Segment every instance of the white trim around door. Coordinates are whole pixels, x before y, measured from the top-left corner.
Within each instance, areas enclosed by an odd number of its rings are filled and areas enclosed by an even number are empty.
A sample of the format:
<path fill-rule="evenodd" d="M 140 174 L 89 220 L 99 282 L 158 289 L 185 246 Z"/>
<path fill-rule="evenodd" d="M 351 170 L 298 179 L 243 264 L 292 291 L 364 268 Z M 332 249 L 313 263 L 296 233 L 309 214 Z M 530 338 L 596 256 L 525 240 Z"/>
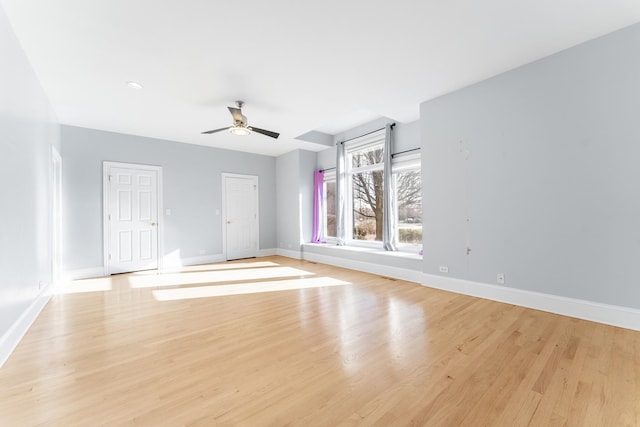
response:
<path fill-rule="evenodd" d="M 160 272 L 163 267 L 164 246 L 163 237 L 163 201 L 162 197 L 163 193 L 162 166 L 157 166 L 118 162 L 104 161 L 103 164 L 103 252 L 104 274 L 106 276 L 112 274 L 109 258 L 110 250 L 110 226 L 109 215 L 110 209 L 109 182 L 110 168 L 120 168 L 150 171 L 156 172 L 157 178 L 156 182 L 157 196 L 157 268 Z"/>
<path fill-rule="evenodd" d="M 52 186 L 51 221 L 52 237 L 51 241 L 52 247 L 52 282 L 54 287 L 58 285 L 61 277 L 62 259 L 62 245 L 61 241 L 62 237 L 62 165 L 62 159 L 56 147 L 52 145 L 51 149 L 52 159 L 52 176 L 51 180 Z"/>
<path fill-rule="evenodd" d="M 251 201 L 254 208 L 255 222 L 251 228 L 252 234 L 252 244 L 247 253 L 240 258 L 258 257 L 259 251 L 259 187 L 258 176 L 252 175 L 247 175 L 232 173 L 221 173 L 222 222 L 223 254 L 226 260 L 239 258 L 233 256 L 230 258 L 227 241 L 227 226 L 230 220 L 229 216 L 230 214 L 227 197 L 227 179 L 233 179 L 248 180 L 250 184 L 254 187 L 254 199 Z"/>

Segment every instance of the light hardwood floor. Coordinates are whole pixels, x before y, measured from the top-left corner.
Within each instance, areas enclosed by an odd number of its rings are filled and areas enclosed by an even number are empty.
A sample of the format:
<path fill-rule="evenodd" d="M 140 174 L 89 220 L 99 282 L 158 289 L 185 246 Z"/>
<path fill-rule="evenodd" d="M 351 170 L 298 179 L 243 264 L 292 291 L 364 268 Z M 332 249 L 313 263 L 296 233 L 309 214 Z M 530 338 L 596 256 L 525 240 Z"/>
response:
<path fill-rule="evenodd" d="M 555 425 L 640 426 L 640 333 L 623 329 L 422 287 L 417 284 L 283 257 L 266 258 L 192 267 L 179 274 L 129 274 L 71 283 L 52 299 L 0 372 L 0 426 L 58 425 L 63 426 L 131 425 L 274 426 L 432 425 L 437 426 L 551 426 Z"/>

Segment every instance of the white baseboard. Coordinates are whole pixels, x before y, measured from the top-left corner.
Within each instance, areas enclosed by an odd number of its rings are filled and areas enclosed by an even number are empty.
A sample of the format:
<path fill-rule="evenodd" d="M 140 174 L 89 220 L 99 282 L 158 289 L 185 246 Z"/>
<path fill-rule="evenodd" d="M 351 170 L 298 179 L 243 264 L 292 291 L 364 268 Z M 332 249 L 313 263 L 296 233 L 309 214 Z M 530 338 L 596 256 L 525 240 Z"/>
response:
<path fill-rule="evenodd" d="M 303 255 L 303 259 L 316 262 L 332 265 L 355 270 L 397 279 L 421 283 L 422 273 L 421 271 L 373 263 L 326 255 L 305 251 Z"/>
<path fill-rule="evenodd" d="M 271 256 L 277 255 L 277 250 L 274 248 L 270 248 L 272 249 L 263 249 L 259 250 L 258 255 L 258 257 L 262 257 Z"/>
<path fill-rule="evenodd" d="M 183 266 L 189 266 L 205 264 L 222 262 L 226 260 L 225 254 L 215 254 L 213 255 L 205 255 L 193 257 L 185 258 L 182 259 Z"/>
<path fill-rule="evenodd" d="M 213 255 L 205 255 L 187 258 L 173 259 L 166 257 L 163 260 L 163 266 L 161 270 L 163 272 L 177 271 L 184 266 L 188 266 L 221 262 L 226 260 L 223 254 L 215 254 Z M 64 281 L 68 281 L 100 277 L 104 277 L 104 266 L 97 266 L 95 267 L 65 271 L 62 276 Z"/>
<path fill-rule="evenodd" d="M 180 271 L 182 267 L 213 263 L 225 261 L 225 257 L 224 254 L 215 254 L 213 255 L 205 255 L 193 257 L 183 258 L 171 258 L 165 257 L 163 260 L 163 265 L 160 271 L 162 273 L 167 273 Z"/>
<path fill-rule="evenodd" d="M 276 252 L 277 255 L 291 258 L 296 259 L 302 259 L 301 252 L 301 251 L 288 250 L 279 248 L 278 249 L 277 247 Z"/>
<path fill-rule="evenodd" d="M 105 272 L 104 265 L 89 268 L 70 270 L 63 271 L 62 276 L 62 281 L 69 281 L 83 279 L 99 277 L 103 277 Z"/>
<path fill-rule="evenodd" d="M 424 273 L 422 281 L 424 286 L 468 295 L 553 313 L 635 330 L 640 330 L 640 310 L 624 307 L 553 295 L 464 280 L 455 278 L 433 275 Z"/>
<path fill-rule="evenodd" d="M 17 319 L 11 326 L 7 332 L 0 337 L 0 369 L 15 349 L 28 330 L 37 318 L 40 313 L 49 301 L 53 293 L 53 286 L 50 284 L 43 289 L 43 290 Z"/>

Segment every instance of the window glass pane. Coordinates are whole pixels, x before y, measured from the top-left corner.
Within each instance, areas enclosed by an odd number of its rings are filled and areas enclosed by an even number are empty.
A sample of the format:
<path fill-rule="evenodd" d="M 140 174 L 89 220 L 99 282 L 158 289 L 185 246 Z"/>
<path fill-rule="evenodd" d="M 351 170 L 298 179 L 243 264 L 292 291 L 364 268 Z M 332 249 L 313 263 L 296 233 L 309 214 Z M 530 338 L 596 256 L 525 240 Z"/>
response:
<path fill-rule="evenodd" d="M 422 245 L 422 211 L 421 188 L 421 177 L 420 170 L 412 170 L 401 172 L 396 174 L 396 185 L 398 216 L 398 239 L 399 243 L 414 244 Z"/>
<path fill-rule="evenodd" d="M 336 181 L 326 181 L 324 194 L 325 200 L 324 207 L 325 205 L 325 219 L 324 223 L 326 228 L 325 231 L 325 236 L 330 237 L 336 237 Z"/>
<path fill-rule="evenodd" d="M 383 162 L 383 148 L 379 145 L 367 148 L 351 153 L 351 167 L 355 168 L 372 165 L 379 164 Z"/>
<path fill-rule="evenodd" d="M 352 193 L 353 197 L 352 201 L 353 215 L 353 240 L 382 240 L 383 218 L 383 171 L 371 171 L 369 172 L 357 173 L 352 175 Z"/>

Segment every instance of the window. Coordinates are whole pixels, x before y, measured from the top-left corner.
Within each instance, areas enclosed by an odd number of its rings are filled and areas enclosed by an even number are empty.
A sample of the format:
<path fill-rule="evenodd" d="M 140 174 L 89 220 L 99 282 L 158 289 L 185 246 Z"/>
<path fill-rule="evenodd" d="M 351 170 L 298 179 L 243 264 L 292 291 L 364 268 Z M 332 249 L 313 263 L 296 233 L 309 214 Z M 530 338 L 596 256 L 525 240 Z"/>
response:
<path fill-rule="evenodd" d="M 323 233 L 323 237 L 328 238 L 336 238 L 337 233 L 336 210 L 336 178 L 335 171 L 325 171 L 324 175 L 323 194 L 323 224 L 324 228 Z"/>
<path fill-rule="evenodd" d="M 351 239 L 361 241 L 382 241 L 383 219 L 383 163 L 384 133 L 377 132 L 346 147 L 347 178 L 348 194 L 347 201 L 346 224 L 351 224 Z"/>
<path fill-rule="evenodd" d="M 382 247 L 384 225 L 385 159 L 385 130 L 383 129 L 343 143 L 344 157 L 342 150 L 338 150 L 338 160 L 345 166 L 338 181 L 335 171 L 325 172 L 323 201 L 324 239 L 339 239 L 338 243 L 356 244 L 373 247 Z M 391 218 L 392 232 L 397 249 L 419 254 L 422 246 L 422 199 L 420 155 L 415 148 L 392 155 L 392 181 L 390 186 L 396 209 Z M 337 182 L 345 184 L 345 190 L 342 211 L 337 212 Z M 337 216 L 344 216 L 344 236 L 337 236 Z"/>
<path fill-rule="evenodd" d="M 393 166 L 396 187 L 397 225 L 398 246 L 422 246 L 422 210 L 421 187 L 421 178 L 420 159 L 418 154 L 414 156 L 406 156 L 398 159 L 394 159 Z"/>

